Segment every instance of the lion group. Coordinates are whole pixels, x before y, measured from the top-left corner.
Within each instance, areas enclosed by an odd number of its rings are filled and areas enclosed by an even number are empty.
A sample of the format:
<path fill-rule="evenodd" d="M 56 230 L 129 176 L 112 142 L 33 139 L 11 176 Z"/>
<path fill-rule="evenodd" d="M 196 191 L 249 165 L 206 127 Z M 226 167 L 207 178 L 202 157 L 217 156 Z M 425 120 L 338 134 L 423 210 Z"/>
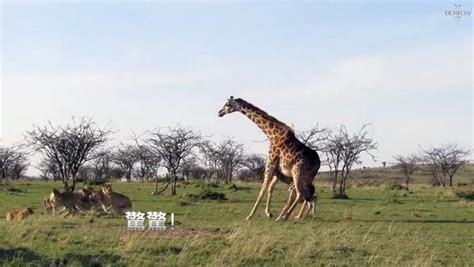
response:
<path fill-rule="evenodd" d="M 45 213 L 51 213 L 55 215 L 66 212 L 65 216 L 72 215 L 79 213 L 83 213 L 90 212 L 98 214 L 106 214 L 121 215 L 132 209 L 132 202 L 128 196 L 113 191 L 111 185 L 103 185 L 100 189 L 96 190 L 92 188 L 85 188 L 78 191 L 70 192 L 67 191 L 63 192 L 53 189 L 51 193 L 42 200 L 45 208 Z M 6 217 L 7 221 L 16 221 L 21 220 L 33 214 L 33 210 L 30 208 L 26 208 L 20 211 L 14 211 L 7 213 Z"/>

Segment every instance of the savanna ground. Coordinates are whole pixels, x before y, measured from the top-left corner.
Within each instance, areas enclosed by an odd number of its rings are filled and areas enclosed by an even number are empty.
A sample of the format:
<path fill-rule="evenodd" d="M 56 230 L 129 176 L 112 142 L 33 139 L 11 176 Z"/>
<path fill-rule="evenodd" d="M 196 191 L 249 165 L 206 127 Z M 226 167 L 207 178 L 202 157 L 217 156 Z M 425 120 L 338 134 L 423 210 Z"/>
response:
<path fill-rule="evenodd" d="M 102 265 L 181 266 L 209 265 L 214 266 L 291 266 L 338 265 L 361 266 L 369 265 L 426 266 L 474 266 L 474 202 L 458 198 L 452 189 L 433 188 L 428 185 L 416 184 L 410 191 L 391 189 L 385 184 L 355 185 L 348 189 L 349 200 L 332 199 L 330 188 L 321 180 L 316 181 L 318 198 L 315 220 L 276 222 L 264 216 L 264 202 L 251 222 L 244 220 L 256 198 L 260 184 L 239 182 L 233 187 L 228 184 L 211 185 L 201 182 L 183 183 L 179 185 L 177 196 L 164 195 L 152 196 L 153 184 L 114 182 L 113 189 L 131 197 L 135 211 L 162 211 L 175 213 L 177 224 L 175 228 L 156 232 L 145 231 L 137 232 L 127 231 L 125 218 L 89 215 L 73 216 L 53 216 L 43 214 L 42 198 L 54 188 L 61 188 L 61 183 L 32 181 L 19 181 L 11 184 L 18 190 L 10 191 L 0 190 L 0 214 L 5 215 L 7 211 L 29 207 L 34 208 L 36 214 L 20 222 L 7 222 L 4 218 L 0 219 L 0 265 L 47 265 L 98 266 Z M 279 213 L 287 197 L 287 185 L 278 184 L 273 199 L 273 214 Z M 222 201 L 196 199 L 189 196 L 207 189 L 224 193 L 227 199 Z M 464 180 L 472 182 L 472 168 L 464 171 Z"/>

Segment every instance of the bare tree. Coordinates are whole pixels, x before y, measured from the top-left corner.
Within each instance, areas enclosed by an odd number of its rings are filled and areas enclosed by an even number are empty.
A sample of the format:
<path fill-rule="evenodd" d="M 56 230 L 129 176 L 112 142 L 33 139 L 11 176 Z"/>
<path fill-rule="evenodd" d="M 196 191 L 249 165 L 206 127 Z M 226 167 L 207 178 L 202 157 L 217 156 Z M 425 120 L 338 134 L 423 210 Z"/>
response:
<path fill-rule="evenodd" d="M 207 178 L 207 171 L 204 167 L 199 165 L 200 164 L 197 164 L 190 166 L 187 171 L 187 174 L 188 176 L 198 180 L 203 180 Z"/>
<path fill-rule="evenodd" d="M 47 180 L 52 179 L 55 181 L 60 180 L 60 173 L 59 168 L 56 163 L 48 158 L 43 158 L 42 160 L 36 168 L 40 171 L 40 176 L 43 180 Z"/>
<path fill-rule="evenodd" d="M 112 160 L 122 171 L 127 181 L 129 182 L 131 181 L 134 168 L 135 165 L 138 161 L 138 155 L 136 147 L 132 145 L 126 144 L 121 144 L 112 155 Z"/>
<path fill-rule="evenodd" d="M 78 122 L 73 118 L 72 123 L 61 126 L 53 126 L 50 122 L 47 126 L 41 127 L 37 127 L 33 130 L 26 133 L 31 145 L 35 150 L 40 152 L 50 160 L 54 162 L 58 168 L 60 176 L 66 191 L 73 191 L 75 187 L 77 174 L 81 166 L 92 159 L 93 155 L 93 151 L 101 146 L 107 141 L 111 131 L 105 128 L 100 128 L 90 119 L 81 118 Z"/>
<path fill-rule="evenodd" d="M 461 148 L 458 144 L 454 143 L 448 143 L 450 144 L 445 144 L 438 147 L 433 147 L 429 149 L 423 150 L 423 162 L 427 167 L 430 172 L 433 176 L 433 186 L 437 186 L 441 185 L 445 188 L 448 183 L 451 188 L 453 184 L 453 179 L 458 169 L 467 163 L 467 158 L 471 151 Z"/>
<path fill-rule="evenodd" d="M 210 181 L 214 178 L 217 183 L 220 176 L 220 152 L 216 144 L 210 141 L 205 141 L 200 144 L 199 149 L 202 155 L 200 158 L 201 163 L 204 167 L 206 171 L 206 176 Z"/>
<path fill-rule="evenodd" d="M 244 164 L 244 145 L 236 141 L 232 138 L 228 137 L 218 144 L 210 141 L 202 142 L 200 146 L 200 151 L 202 155 L 201 160 L 208 172 L 209 179 L 214 178 L 217 183 L 221 177 L 226 182 L 231 182 L 236 172 Z"/>
<path fill-rule="evenodd" d="M 29 166 L 29 163 L 27 155 L 25 152 L 17 152 L 17 154 L 14 158 L 8 171 L 8 176 L 13 180 L 17 180 L 25 175 L 25 173 Z"/>
<path fill-rule="evenodd" d="M 158 154 L 154 152 L 152 148 L 146 143 L 142 143 L 140 139 L 135 136 L 134 138 L 136 146 L 137 164 L 139 165 L 135 171 L 135 177 L 141 181 L 148 180 L 152 180 L 150 179 L 156 178 L 158 169 L 160 165 L 161 159 Z"/>
<path fill-rule="evenodd" d="M 163 167 L 166 169 L 171 180 L 165 187 L 164 192 L 170 183 L 171 185 L 171 194 L 176 195 L 176 184 L 178 177 L 178 172 L 183 162 L 193 154 L 193 149 L 199 145 L 202 137 L 191 129 L 178 126 L 172 129 L 162 130 L 158 129 L 150 133 L 147 141 L 151 146 L 157 155 L 159 155 L 162 160 Z M 154 193 L 160 193 L 159 191 Z"/>
<path fill-rule="evenodd" d="M 29 165 L 27 153 L 22 150 L 23 146 L 21 145 L 15 145 L 13 146 L 0 146 L 0 177 L 3 179 L 9 178 L 13 180 L 18 179 L 23 176 Z"/>
<path fill-rule="evenodd" d="M 326 139 L 326 135 L 329 130 L 328 128 L 320 128 L 319 124 L 315 124 L 317 125 L 307 130 L 297 133 L 297 138 L 303 143 L 314 150 L 321 150 L 324 146 L 324 142 Z"/>
<path fill-rule="evenodd" d="M 92 171 L 94 180 L 105 181 L 107 181 L 110 177 L 110 170 L 112 158 L 112 154 L 109 151 L 105 150 L 100 150 L 95 153 L 95 157 L 91 160 L 90 164 L 92 168 Z"/>
<path fill-rule="evenodd" d="M 112 179 L 120 179 L 124 176 L 124 172 L 123 172 L 122 168 L 119 167 L 114 165 L 115 164 L 111 164 L 109 172 L 109 178 Z"/>
<path fill-rule="evenodd" d="M 397 155 L 399 156 L 394 156 L 395 162 L 395 167 L 398 168 L 405 178 L 405 183 L 407 191 L 409 189 L 410 179 L 412 174 L 416 171 L 417 167 L 417 163 L 419 162 L 419 158 L 418 155 L 414 154 L 411 154 L 406 156 Z"/>
<path fill-rule="evenodd" d="M 247 173 L 252 177 L 245 177 L 247 178 L 251 178 L 257 180 L 258 180 L 262 179 L 264 174 L 266 162 L 266 158 L 263 155 L 259 154 L 252 154 L 245 156 L 245 157 L 242 164 L 248 172 Z"/>
<path fill-rule="evenodd" d="M 242 166 L 244 159 L 244 145 L 235 141 L 233 138 L 227 138 L 221 142 L 218 146 L 219 155 L 221 172 L 222 176 L 225 180 L 226 183 L 231 182 L 234 174 L 239 167 Z"/>
<path fill-rule="evenodd" d="M 94 169 L 90 164 L 86 164 L 82 166 L 79 169 L 76 179 L 79 181 L 91 181 L 95 180 Z"/>
<path fill-rule="evenodd" d="M 198 163 L 198 161 L 196 156 L 193 155 L 184 160 L 180 167 L 178 171 L 179 174 L 181 174 L 182 178 L 186 181 L 190 179 L 192 174 L 192 171 L 197 169 L 198 167 L 197 161 Z"/>
<path fill-rule="evenodd" d="M 2 180 L 6 180 L 8 172 L 8 170 L 11 164 L 12 158 L 14 158 L 14 156 L 16 152 L 16 148 L 14 147 L 0 146 L 0 176 Z"/>
<path fill-rule="evenodd" d="M 342 126 L 335 130 L 327 132 L 325 145 L 323 150 L 326 157 L 326 163 L 330 169 L 332 181 L 333 196 L 336 198 L 347 198 L 346 189 L 346 182 L 354 164 L 361 164 L 360 157 L 362 153 L 366 153 L 375 161 L 375 157 L 372 153 L 372 151 L 376 150 L 376 143 L 372 138 L 368 137 L 369 132 L 366 128 L 367 124 L 362 126 L 358 133 L 351 135 L 348 133 L 346 128 Z"/>

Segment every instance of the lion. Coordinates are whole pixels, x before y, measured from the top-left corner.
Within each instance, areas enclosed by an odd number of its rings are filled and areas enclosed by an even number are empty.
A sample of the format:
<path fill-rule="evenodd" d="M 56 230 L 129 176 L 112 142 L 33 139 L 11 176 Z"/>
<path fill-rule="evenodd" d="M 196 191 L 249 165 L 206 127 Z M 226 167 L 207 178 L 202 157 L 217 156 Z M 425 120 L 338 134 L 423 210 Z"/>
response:
<path fill-rule="evenodd" d="M 26 218 L 34 213 L 32 209 L 30 208 L 26 208 L 20 211 L 14 211 L 7 213 L 6 218 L 7 221 L 12 221 L 14 220 L 19 221 Z"/>
<path fill-rule="evenodd" d="M 54 215 L 58 214 L 65 210 L 69 212 L 65 215 L 74 214 L 78 211 L 84 213 L 92 208 L 90 197 L 92 193 L 90 190 L 84 189 L 74 192 L 60 192 L 54 188 L 49 197 L 43 201 L 47 212 L 52 209 Z M 61 206 L 64 208 L 56 213 L 56 209 Z"/>
<path fill-rule="evenodd" d="M 91 200 L 97 210 L 98 207 L 100 207 L 107 213 L 119 214 L 123 214 L 131 209 L 132 205 L 130 198 L 122 194 L 113 191 L 111 185 L 103 185 L 101 189 L 94 192 L 91 196 Z"/>

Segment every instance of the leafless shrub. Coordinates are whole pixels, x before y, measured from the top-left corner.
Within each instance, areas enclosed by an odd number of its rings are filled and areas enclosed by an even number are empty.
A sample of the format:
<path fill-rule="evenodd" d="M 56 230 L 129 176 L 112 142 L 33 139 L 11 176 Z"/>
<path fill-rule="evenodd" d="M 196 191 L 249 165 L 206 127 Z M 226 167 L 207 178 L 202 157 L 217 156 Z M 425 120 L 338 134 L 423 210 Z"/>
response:
<path fill-rule="evenodd" d="M 394 156 L 395 162 L 395 163 L 394 167 L 400 170 L 400 172 L 404 175 L 405 179 L 405 185 L 408 190 L 411 176 L 417 169 L 417 164 L 418 164 L 420 160 L 418 155 L 414 154 L 410 154 L 410 155 L 405 156 L 397 155 L 399 156 Z"/>
<path fill-rule="evenodd" d="M 254 180 L 258 180 L 262 179 L 264 174 L 266 163 L 266 159 L 263 155 L 259 154 L 251 154 L 245 156 L 242 164 L 244 167 L 241 171 L 240 178 L 242 179 L 246 179 L 250 178 Z"/>
<path fill-rule="evenodd" d="M 333 196 L 336 198 L 347 198 L 346 192 L 346 184 L 347 178 L 351 171 L 352 167 L 356 164 L 360 163 L 360 155 L 364 153 L 368 154 L 373 160 L 376 157 L 372 154 L 376 147 L 377 143 L 372 138 L 368 137 L 369 133 L 365 124 L 357 133 L 351 135 L 348 133 L 346 128 L 342 126 L 337 129 L 330 131 L 329 129 L 325 138 L 325 144 L 323 149 L 325 156 L 325 163 L 330 169 L 332 184 Z"/>
<path fill-rule="evenodd" d="M 153 149 L 150 145 L 146 143 L 141 141 L 138 137 L 134 137 L 136 148 L 137 163 L 138 167 L 135 171 L 135 176 L 138 180 L 142 181 L 146 180 L 149 181 L 157 177 L 157 172 L 160 166 L 161 159 L 159 155 L 153 151 Z"/>
<path fill-rule="evenodd" d="M 128 144 L 121 144 L 112 155 L 112 160 L 122 171 L 126 180 L 131 181 L 134 168 L 135 165 L 138 161 L 138 155 L 136 147 L 132 145 Z"/>
<path fill-rule="evenodd" d="M 170 183 L 171 185 L 171 194 L 176 195 L 176 184 L 178 177 L 178 172 L 183 162 L 193 154 L 193 149 L 197 147 L 201 142 L 201 136 L 191 129 L 178 126 L 172 129 L 162 130 L 158 129 L 150 133 L 147 141 L 154 151 L 162 160 L 163 167 L 166 169 L 171 180 L 163 190 L 163 192 Z M 159 191 L 154 193 L 160 193 Z"/>
<path fill-rule="evenodd" d="M 52 179 L 55 181 L 61 180 L 59 168 L 57 164 L 53 161 L 46 157 L 45 158 L 44 157 L 36 168 L 40 171 L 40 175 L 41 179 L 46 180 Z"/>
<path fill-rule="evenodd" d="M 324 143 L 326 140 L 327 134 L 329 130 L 328 128 L 321 128 L 318 123 L 316 126 L 310 128 L 310 129 L 303 131 L 297 133 L 297 138 L 303 143 L 314 150 L 319 151 L 324 147 Z"/>
<path fill-rule="evenodd" d="M 213 178 L 217 183 L 220 177 L 220 151 L 218 150 L 218 146 L 214 143 L 210 141 L 206 140 L 200 144 L 199 148 L 200 154 L 201 152 L 200 162 L 204 167 L 206 171 L 206 175 L 210 182 Z"/>
<path fill-rule="evenodd" d="M 23 176 L 29 165 L 28 159 L 28 155 L 23 149 L 23 145 L 15 145 L 11 146 L 0 146 L 0 175 L 1 179 L 5 180 L 7 178 L 14 180 L 16 180 Z"/>
<path fill-rule="evenodd" d="M 235 141 L 235 140 L 231 138 L 227 138 L 219 144 L 218 149 L 220 153 L 221 163 L 221 170 L 222 176 L 226 182 L 232 182 L 233 175 L 234 175 L 238 168 L 242 166 L 244 159 L 244 145 Z"/>
<path fill-rule="evenodd" d="M 31 131 L 27 132 L 27 137 L 35 151 L 41 152 L 43 156 L 47 158 L 57 166 L 60 177 L 67 191 L 73 191 L 75 186 L 78 172 L 81 166 L 93 158 L 93 152 L 107 141 L 111 131 L 106 128 L 100 128 L 90 119 L 83 118 L 77 121 L 73 118 L 72 123 L 61 126 L 54 126 L 50 123 L 42 127 L 36 127 Z"/>
<path fill-rule="evenodd" d="M 423 154 L 422 161 L 426 166 L 431 174 L 433 178 L 432 182 L 433 186 L 441 186 L 446 187 L 446 185 L 453 186 L 453 179 L 458 169 L 467 163 L 467 158 L 470 153 L 468 149 L 461 148 L 458 144 L 454 143 L 448 143 L 450 144 L 445 144 L 438 147 L 432 147 L 428 149 L 422 151 Z"/>
<path fill-rule="evenodd" d="M 112 153 L 107 150 L 100 150 L 95 153 L 94 158 L 90 161 L 90 165 L 92 170 L 93 175 L 93 179 L 97 181 L 105 181 L 109 180 L 110 176 L 110 172 L 112 157 Z"/>

